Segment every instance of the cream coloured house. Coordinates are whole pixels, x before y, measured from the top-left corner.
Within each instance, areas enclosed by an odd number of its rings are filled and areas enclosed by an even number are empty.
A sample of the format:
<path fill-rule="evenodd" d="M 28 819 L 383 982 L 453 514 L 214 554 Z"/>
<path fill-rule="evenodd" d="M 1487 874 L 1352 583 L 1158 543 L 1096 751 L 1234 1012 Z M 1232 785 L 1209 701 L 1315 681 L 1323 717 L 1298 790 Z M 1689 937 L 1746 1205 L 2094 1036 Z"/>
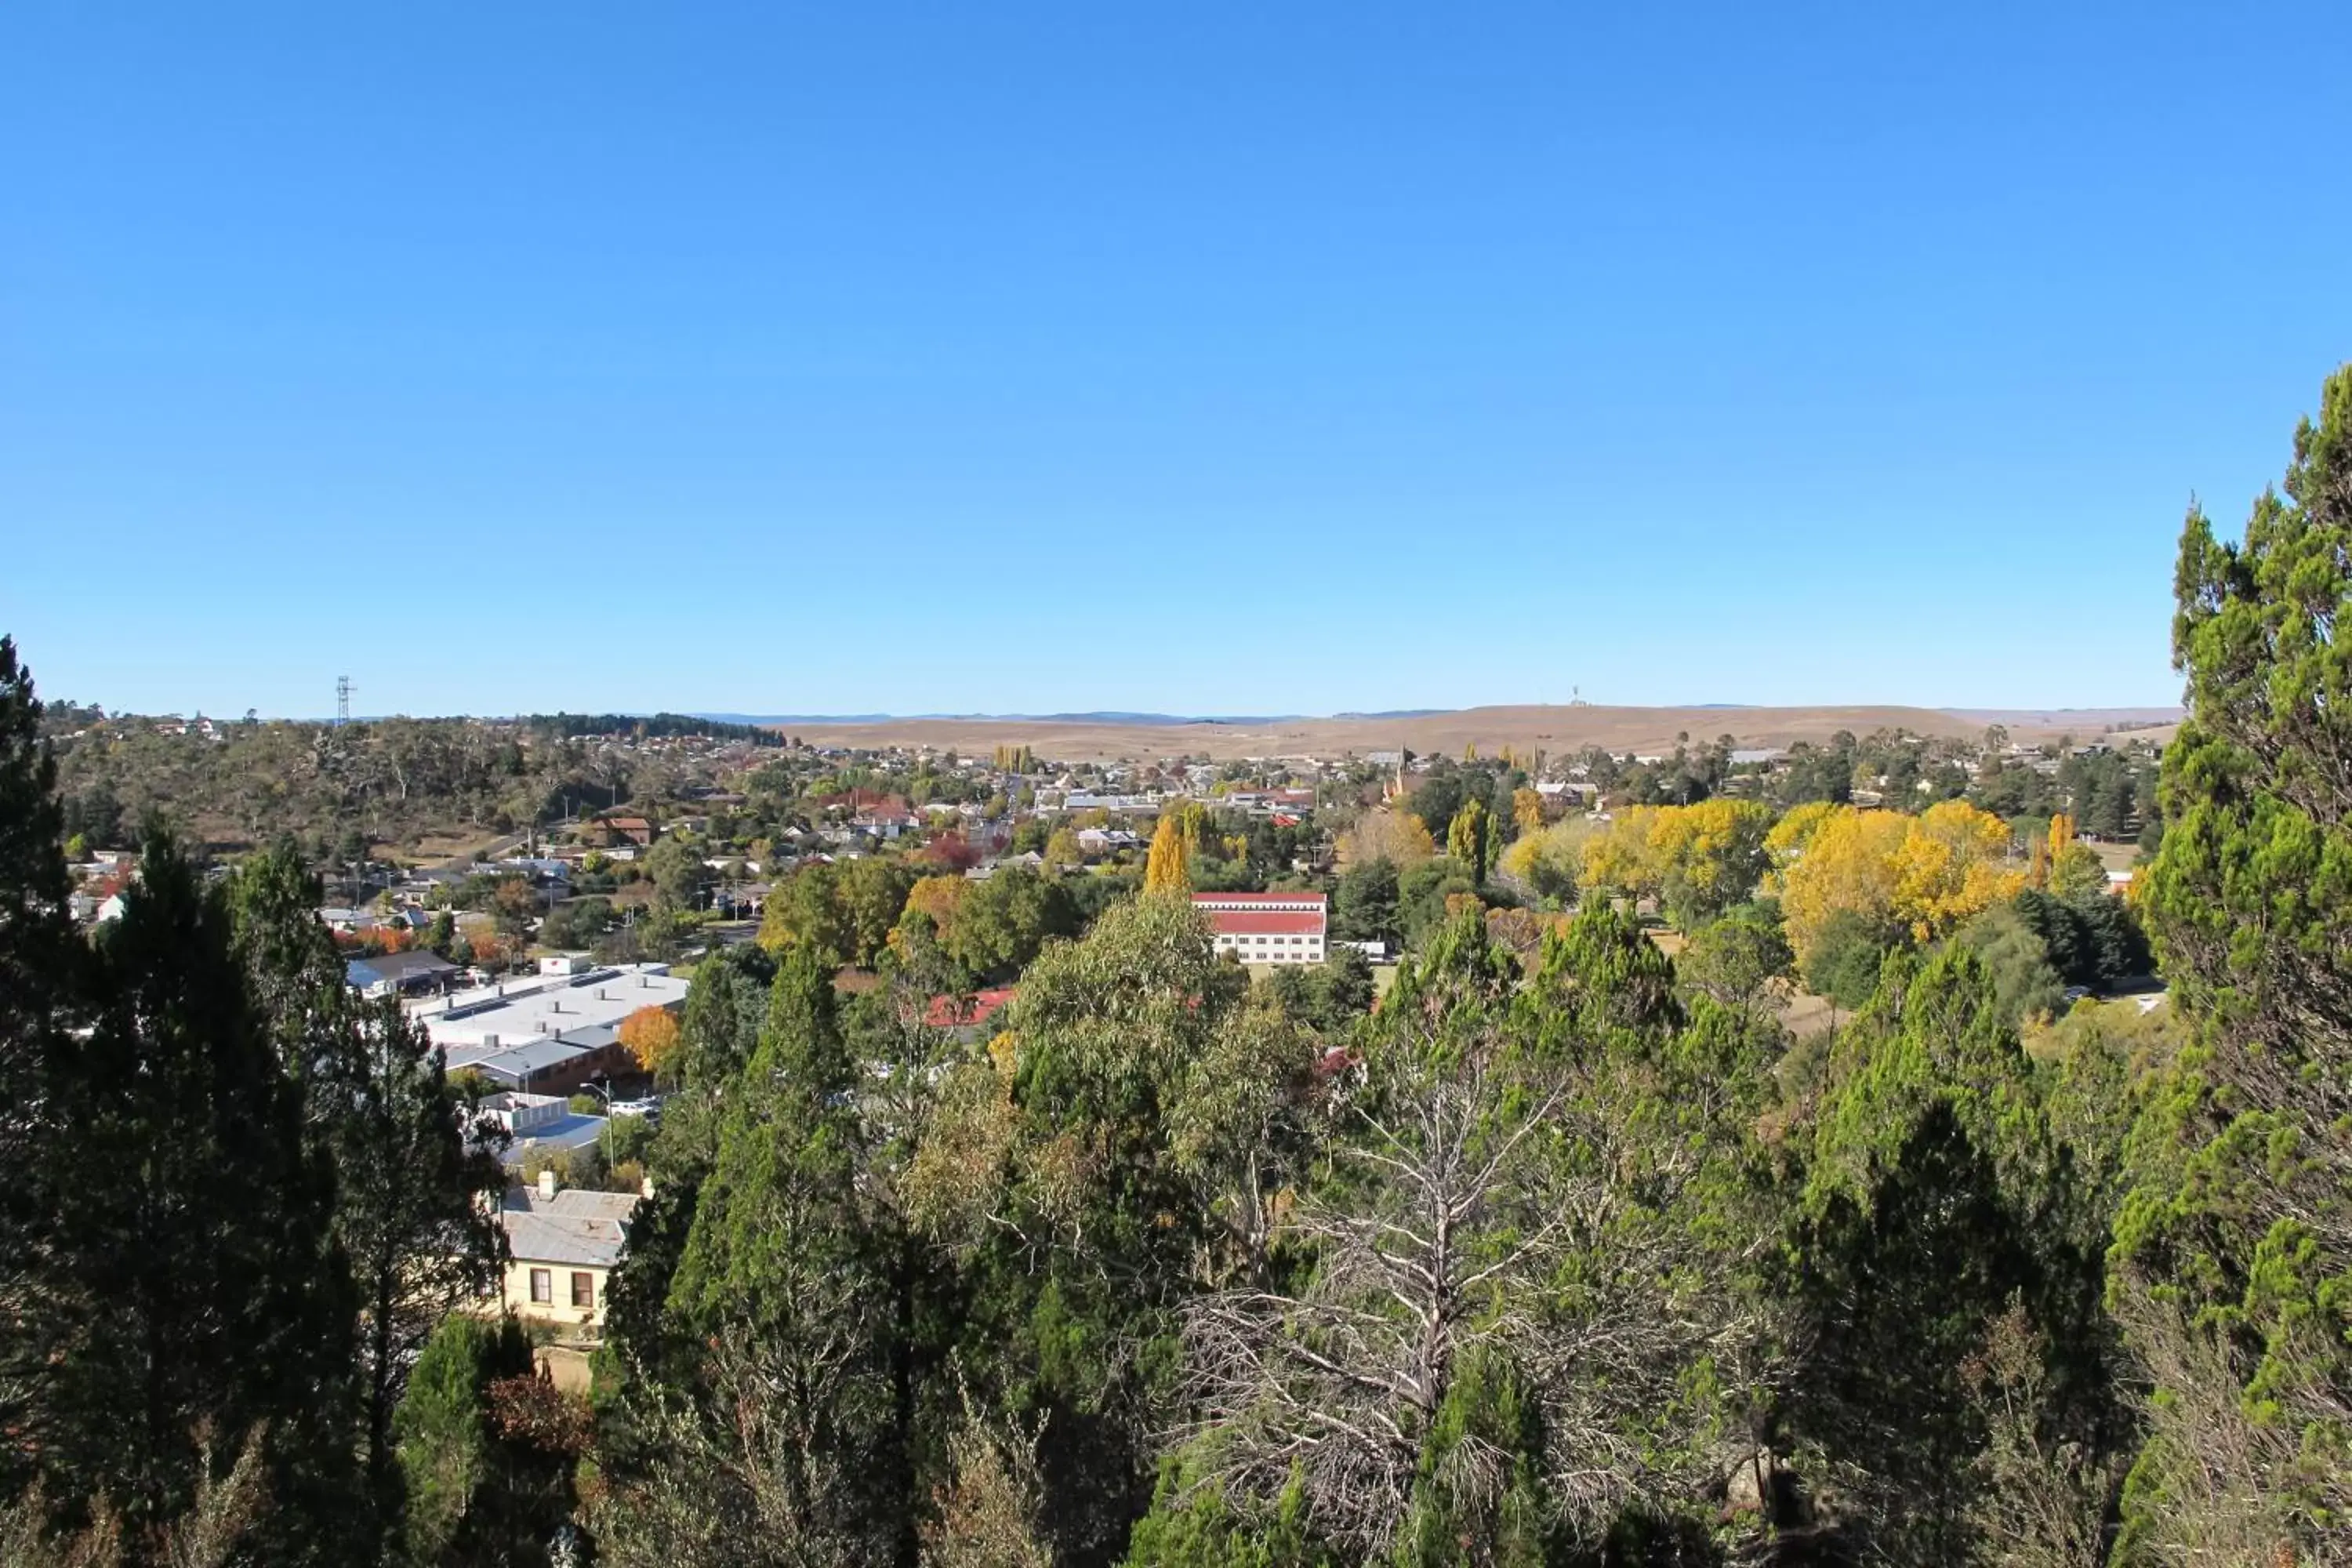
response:
<path fill-rule="evenodd" d="M 606 1286 L 623 1249 L 626 1223 L 642 1196 L 635 1193 L 611 1193 L 575 1188 L 559 1190 L 553 1173 L 542 1173 L 536 1186 L 509 1189 L 499 1215 L 510 1255 L 501 1283 L 500 1305 L 524 1319 L 594 1334 L 604 1322 Z"/>

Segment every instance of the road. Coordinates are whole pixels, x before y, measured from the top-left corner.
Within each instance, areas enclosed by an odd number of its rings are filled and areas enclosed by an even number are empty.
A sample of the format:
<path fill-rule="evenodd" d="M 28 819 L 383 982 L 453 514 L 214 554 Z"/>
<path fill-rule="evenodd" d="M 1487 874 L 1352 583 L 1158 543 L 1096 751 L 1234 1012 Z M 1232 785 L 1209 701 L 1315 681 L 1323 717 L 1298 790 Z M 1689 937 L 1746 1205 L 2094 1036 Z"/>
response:
<path fill-rule="evenodd" d="M 462 869 L 478 860 L 496 860 L 523 845 L 531 836 L 526 832 L 512 834 L 494 840 L 487 846 L 471 852 L 451 858 L 440 863 L 438 869 Z"/>

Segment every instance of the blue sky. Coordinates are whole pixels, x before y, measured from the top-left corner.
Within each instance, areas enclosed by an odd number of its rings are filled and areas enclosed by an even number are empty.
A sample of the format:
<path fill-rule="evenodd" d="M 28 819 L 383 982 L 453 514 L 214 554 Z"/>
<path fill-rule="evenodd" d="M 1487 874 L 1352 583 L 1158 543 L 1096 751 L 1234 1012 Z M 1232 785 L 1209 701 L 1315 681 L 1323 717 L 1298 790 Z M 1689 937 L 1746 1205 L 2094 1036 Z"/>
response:
<path fill-rule="evenodd" d="M 0 607 L 48 693 L 149 710 L 320 714 L 347 671 L 364 711 L 571 710 L 1306 711 L 1532 700 L 2127 704 L 2175 699 L 2166 652 L 2172 543 L 2192 491 L 2229 525 L 2284 463 L 2293 423 L 2352 346 L 2352 213 L 2340 182 L 2352 10 L 2338 0 L 2242 4 L 1108 5 L 16 5 L 0 20 Z"/>

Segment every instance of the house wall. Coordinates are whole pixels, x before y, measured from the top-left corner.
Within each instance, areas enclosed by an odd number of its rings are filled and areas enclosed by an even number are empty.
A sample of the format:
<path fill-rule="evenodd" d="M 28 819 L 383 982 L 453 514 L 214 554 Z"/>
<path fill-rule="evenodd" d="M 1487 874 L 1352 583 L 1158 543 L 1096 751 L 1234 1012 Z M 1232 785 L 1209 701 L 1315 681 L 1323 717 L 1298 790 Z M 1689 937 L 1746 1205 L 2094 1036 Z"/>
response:
<path fill-rule="evenodd" d="M 484 1076 L 509 1088 L 527 1093 L 564 1097 L 600 1079 L 633 1075 L 640 1070 L 634 1057 L 623 1047 L 615 1044 L 583 1050 L 580 1056 L 540 1068 L 527 1082 L 518 1082 L 494 1066 L 483 1068 Z"/>
<path fill-rule="evenodd" d="M 1215 952 L 1233 952 L 1245 963 L 1321 963 L 1326 960 L 1325 939 L 1322 934 L 1248 936 L 1220 934 L 1214 938 Z"/>
<path fill-rule="evenodd" d="M 515 1258 L 510 1260 L 500 1283 L 500 1304 L 522 1319 L 562 1327 L 601 1329 L 604 1319 L 605 1295 L 610 1270 L 598 1267 Z M 572 1306 L 572 1277 L 575 1272 L 590 1275 L 593 1291 L 593 1307 L 584 1310 Z M 539 1304 L 531 1300 L 531 1270 L 541 1268 L 549 1271 L 553 1300 Z"/>

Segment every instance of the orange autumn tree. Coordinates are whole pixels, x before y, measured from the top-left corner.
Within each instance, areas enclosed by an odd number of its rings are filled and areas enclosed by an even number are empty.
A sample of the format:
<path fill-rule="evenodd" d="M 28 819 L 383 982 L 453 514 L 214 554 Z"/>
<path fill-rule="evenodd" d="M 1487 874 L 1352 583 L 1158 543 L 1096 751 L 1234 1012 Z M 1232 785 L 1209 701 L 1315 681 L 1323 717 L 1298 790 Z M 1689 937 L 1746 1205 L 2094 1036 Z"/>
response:
<path fill-rule="evenodd" d="M 631 1013 L 619 1026 L 618 1037 L 646 1073 L 660 1077 L 674 1058 L 680 1040 L 680 1029 L 677 1018 L 664 1007 L 651 1005 Z"/>
<path fill-rule="evenodd" d="M 903 924 L 908 916 L 919 913 L 929 917 L 938 936 L 943 940 L 950 934 L 962 903 L 974 883 L 961 875 L 929 876 L 917 881 L 909 890 L 898 922 Z"/>

